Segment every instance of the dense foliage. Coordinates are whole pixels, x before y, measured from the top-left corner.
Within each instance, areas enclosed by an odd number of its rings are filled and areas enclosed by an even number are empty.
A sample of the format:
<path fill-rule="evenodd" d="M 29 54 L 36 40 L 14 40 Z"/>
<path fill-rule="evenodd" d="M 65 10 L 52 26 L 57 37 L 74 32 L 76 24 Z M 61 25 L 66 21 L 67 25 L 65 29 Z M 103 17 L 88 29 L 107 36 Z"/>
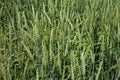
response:
<path fill-rule="evenodd" d="M 58 80 L 120 80 L 120 0 L 0 0 L 0 80 Z"/>

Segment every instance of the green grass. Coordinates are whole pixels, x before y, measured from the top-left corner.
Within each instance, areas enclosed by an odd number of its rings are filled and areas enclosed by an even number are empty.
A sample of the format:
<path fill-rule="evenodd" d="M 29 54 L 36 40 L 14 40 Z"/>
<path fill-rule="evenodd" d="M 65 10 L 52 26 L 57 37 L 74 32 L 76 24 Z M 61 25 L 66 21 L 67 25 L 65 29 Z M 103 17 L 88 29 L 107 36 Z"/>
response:
<path fill-rule="evenodd" d="M 9 0 L 11 1 L 3 0 L 5 1 L 0 0 L 0 80 L 119 80 L 120 78 L 120 0 Z"/>

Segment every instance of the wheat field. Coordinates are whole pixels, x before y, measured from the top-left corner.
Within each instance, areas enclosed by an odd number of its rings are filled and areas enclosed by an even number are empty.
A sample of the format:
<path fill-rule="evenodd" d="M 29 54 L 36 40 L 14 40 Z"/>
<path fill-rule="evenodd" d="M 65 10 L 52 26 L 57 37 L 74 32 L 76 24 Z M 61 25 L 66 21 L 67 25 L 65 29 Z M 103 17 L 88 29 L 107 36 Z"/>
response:
<path fill-rule="evenodd" d="M 0 80 L 119 80 L 120 78 L 120 0 L 0 0 Z"/>

